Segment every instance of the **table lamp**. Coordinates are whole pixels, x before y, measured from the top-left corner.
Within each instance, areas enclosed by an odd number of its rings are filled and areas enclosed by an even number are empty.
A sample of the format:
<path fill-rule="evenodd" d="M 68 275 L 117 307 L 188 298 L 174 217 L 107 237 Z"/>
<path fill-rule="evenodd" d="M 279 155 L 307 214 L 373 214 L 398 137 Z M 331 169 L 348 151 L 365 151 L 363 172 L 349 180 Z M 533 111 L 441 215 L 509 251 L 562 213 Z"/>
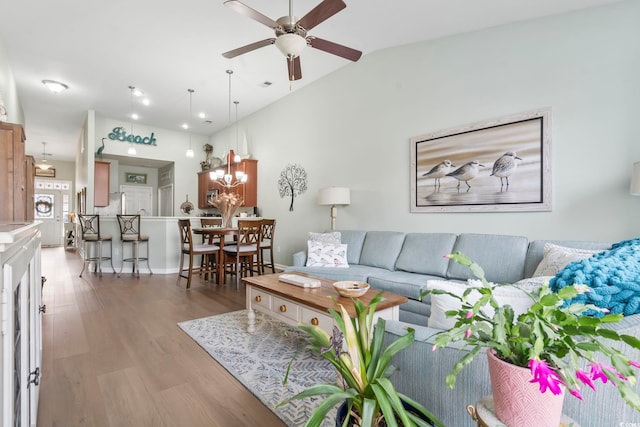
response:
<path fill-rule="evenodd" d="M 331 205 L 330 216 L 331 214 L 331 230 L 335 230 L 335 225 L 337 213 L 337 205 L 350 205 L 350 192 L 349 188 L 339 187 L 328 187 L 320 190 L 318 194 L 318 205 Z"/>

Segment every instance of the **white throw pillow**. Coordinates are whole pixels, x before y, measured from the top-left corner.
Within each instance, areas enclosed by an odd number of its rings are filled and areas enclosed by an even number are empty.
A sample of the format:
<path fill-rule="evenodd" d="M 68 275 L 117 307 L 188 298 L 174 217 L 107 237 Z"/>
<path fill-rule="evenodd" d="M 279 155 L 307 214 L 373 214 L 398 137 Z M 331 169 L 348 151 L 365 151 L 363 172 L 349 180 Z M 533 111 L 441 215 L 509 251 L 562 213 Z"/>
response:
<path fill-rule="evenodd" d="M 342 243 L 341 240 L 341 233 L 339 232 L 317 233 L 313 232 L 309 232 L 309 240 L 319 242 L 338 245 Z"/>
<path fill-rule="evenodd" d="M 550 243 L 545 243 L 544 248 L 544 255 L 542 260 L 537 267 L 532 277 L 545 276 L 554 276 L 559 272 L 567 265 L 572 262 L 589 258 L 597 253 L 602 252 L 602 250 L 594 250 L 571 248 L 561 246 Z"/>
<path fill-rule="evenodd" d="M 348 267 L 347 256 L 347 244 L 332 244 L 308 240 L 308 256 L 306 264 L 307 267 L 335 267 L 344 268 Z"/>
<path fill-rule="evenodd" d="M 456 318 L 446 316 L 446 311 L 457 310 L 461 309 L 461 303 L 458 299 L 446 294 L 430 294 L 431 302 L 431 313 L 428 320 L 428 326 L 437 329 L 451 329 L 456 324 Z M 532 300 L 526 292 L 519 288 L 512 285 L 506 285 L 504 286 L 499 286 L 493 290 L 494 297 L 500 305 L 510 305 L 513 309 L 516 316 L 526 312 L 528 308 L 532 305 Z M 427 283 L 427 289 L 431 290 L 435 289 L 449 292 L 455 295 L 462 296 L 469 284 L 449 281 L 429 280 Z M 471 304 L 477 302 L 480 297 L 480 293 L 474 290 L 468 296 L 467 301 Z M 493 310 L 487 306 L 484 310 L 485 314 L 489 316 L 493 315 Z M 478 287 L 476 281 L 470 280 L 469 283 L 471 286 Z"/>

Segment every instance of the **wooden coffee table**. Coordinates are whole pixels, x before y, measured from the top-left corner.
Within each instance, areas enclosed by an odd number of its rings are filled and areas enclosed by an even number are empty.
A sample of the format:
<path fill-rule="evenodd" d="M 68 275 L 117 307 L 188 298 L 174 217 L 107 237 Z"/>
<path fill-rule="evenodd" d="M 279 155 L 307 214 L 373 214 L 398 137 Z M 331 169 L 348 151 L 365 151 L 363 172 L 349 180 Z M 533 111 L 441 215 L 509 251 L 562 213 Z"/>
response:
<path fill-rule="evenodd" d="M 251 333 L 255 331 L 255 309 L 294 326 L 301 322 L 319 326 L 331 334 L 335 320 L 327 311 L 332 308 L 338 310 L 339 308 L 334 302 L 342 305 L 353 318 L 356 314 L 352 299 L 341 297 L 333 287 L 334 280 L 322 278 L 300 273 L 295 274 L 320 280 L 322 286 L 315 288 L 306 288 L 279 281 L 280 273 L 242 278 L 243 282 L 246 286 L 246 307 L 248 311 L 249 326 L 247 330 Z M 386 320 L 399 320 L 399 305 L 409 301 L 406 297 L 391 293 L 385 292 L 376 309 L 376 317 L 381 317 Z M 380 292 L 370 288 L 360 299 L 363 303 L 367 304 Z"/>

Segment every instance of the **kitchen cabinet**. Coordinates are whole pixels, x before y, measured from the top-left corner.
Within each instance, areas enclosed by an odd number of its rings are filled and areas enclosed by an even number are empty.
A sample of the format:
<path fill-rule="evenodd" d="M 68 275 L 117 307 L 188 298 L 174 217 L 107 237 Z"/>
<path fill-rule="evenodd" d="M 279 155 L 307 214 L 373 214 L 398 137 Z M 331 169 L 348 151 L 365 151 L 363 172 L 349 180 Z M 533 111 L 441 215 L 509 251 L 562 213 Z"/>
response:
<path fill-rule="evenodd" d="M 244 159 L 240 162 L 229 165 L 223 165 L 213 170 L 224 169 L 225 173 L 229 170 L 231 174 L 235 177 L 235 171 L 243 171 L 248 177 L 247 182 L 230 190 L 244 199 L 243 207 L 253 207 L 257 206 L 257 201 L 258 161 L 254 159 Z M 224 187 L 214 180 L 210 178 L 209 171 L 198 172 L 198 208 L 204 209 L 213 207 L 207 204 L 207 192 L 212 190 L 225 191 Z"/>
<path fill-rule="evenodd" d="M 0 186 L 2 190 L 0 197 L 0 222 L 25 222 L 33 220 L 34 216 L 33 200 L 34 190 L 34 179 L 35 171 L 33 157 L 25 155 L 25 137 L 22 125 L 0 122 L 0 171 Z"/>
<path fill-rule="evenodd" d="M 16 426 L 31 427 L 36 426 L 37 422 L 39 388 L 42 374 L 42 314 L 45 309 L 41 301 L 41 236 L 37 222 L 26 225 L 0 224 L 0 263 L 3 273 L 0 277 L 0 288 L 2 292 L 2 303 L 0 307 L 2 322 L 2 332 L 0 342 L 0 395 L 2 403 L 0 410 L 0 426 L 5 427 Z"/>
<path fill-rule="evenodd" d="M 95 161 L 94 174 L 94 207 L 105 207 L 109 205 L 110 169 L 110 162 Z"/>

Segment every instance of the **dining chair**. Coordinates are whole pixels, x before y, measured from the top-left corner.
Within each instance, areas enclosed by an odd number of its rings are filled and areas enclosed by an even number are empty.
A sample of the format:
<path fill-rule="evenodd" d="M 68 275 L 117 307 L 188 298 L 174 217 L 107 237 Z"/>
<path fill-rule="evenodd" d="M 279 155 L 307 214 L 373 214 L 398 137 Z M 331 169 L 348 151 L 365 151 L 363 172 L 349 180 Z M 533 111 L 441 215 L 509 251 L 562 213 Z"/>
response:
<path fill-rule="evenodd" d="M 190 221 L 191 220 L 186 219 L 182 220 L 178 220 L 178 224 L 181 240 L 181 248 L 180 263 L 178 275 L 178 285 L 181 278 L 187 278 L 187 283 L 186 287 L 190 288 L 193 273 L 203 273 L 210 278 L 214 278 L 212 267 L 213 264 L 207 259 L 198 266 L 194 266 L 194 256 L 200 256 L 204 258 L 216 257 L 215 264 L 218 268 L 219 264 L 220 246 L 213 244 L 194 244 Z M 184 267 L 185 256 L 188 256 L 189 262 L 188 268 Z"/>
<path fill-rule="evenodd" d="M 126 215 L 116 214 L 120 230 L 122 257 L 122 264 L 118 276 L 119 278 L 122 272 L 125 262 L 133 262 L 133 269 L 132 273 L 136 273 L 139 278 L 139 261 L 145 261 L 150 274 L 153 274 L 149 264 L 149 237 L 140 233 L 141 216 L 138 214 Z M 125 258 L 125 244 L 130 243 L 132 247 L 131 257 Z M 146 243 L 146 255 L 140 258 L 139 249 L 141 243 Z"/>
<path fill-rule="evenodd" d="M 239 288 L 240 278 L 249 274 L 253 277 L 254 269 L 254 258 L 258 257 L 261 234 L 261 221 L 257 220 L 240 220 L 238 222 L 238 228 L 236 241 L 232 244 L 223 246 L 224 260 L 224 270 L 223 279 L 226 284 L 226 276 L 228 271 L 232 274 L 235 274 L 237 287 Z M 232 267 L 228 270 L 227 267 Z"/>
<path fill-rule="evenodd" d="M 206 218 L 201 218 L 200 223 L 202 228 L 209 227 L 220 227 L 222 224 L 222 217 L 208 217 Z M 219 244 L 219 237 L 216 238 L 214 235 L 210 235 L 202 234 L 202 244 Z M 204 266 L 205 258 L 207 257 L 202 257 L 201 262 L 201 267 Z"/>
<path fill-rule="evenodd" d="M 258 266 L 260 274 L 264 274 L 264 267 L 270 267 L 273 273 L 275 273 L 275 266 L 273 254 L 273 243 L 276 221 L 275 219 L 262 219 L 261 234 L 258 257 Z M 269 253 L 269 263 L 265 262 L 264 254 L 267 250 Z"/>
<path fill-rule="evenodd" d="M 103 261 L 109 261 L 114 274 L 115 272 L 112 261 L 112 236 L 108 234 L 101 234 L 100 229 L 100 215 L 95 214 L 93 215 L 79 214 L 77 217 L 81 227 L 83 266 L 79 276 L 81 277 L 88 263 L 94 262 L 95 269 L 101 276 L 102 272 L 101 265 Z M 103 256 L 103 243 L 107 242 L 109 246 L 109 256 Z M 90 253 L 93 248 L 93 254 Z"/>

